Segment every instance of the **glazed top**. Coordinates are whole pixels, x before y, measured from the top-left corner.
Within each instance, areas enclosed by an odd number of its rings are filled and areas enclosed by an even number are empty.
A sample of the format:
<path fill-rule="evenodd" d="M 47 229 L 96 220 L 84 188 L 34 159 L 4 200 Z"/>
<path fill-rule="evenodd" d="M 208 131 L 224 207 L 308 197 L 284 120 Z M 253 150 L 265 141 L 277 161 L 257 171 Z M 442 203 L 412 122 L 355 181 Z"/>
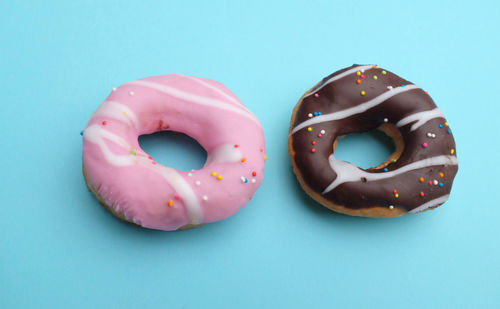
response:
<path fill-rule="evenodd" d="M 265 149 L 263 131 L 257 118 L 222 84 L 212 80 L 177 74 L 151 77 L 126 83 L 115 89 L 91 117 L 83 134 L 83 164 L 89 183 L 112 209 L 129 220 L 145 227 L 166 230 L 174 230 L 188 224 L 199 224 L 223 219 L 233 214 L 248 202 L 260 184 L 263 176 L 265 156 Z M 189 172 L 179 171 L 157 163 L 138 145 L 138 136 L 162 130 L 170 130 L 184 133 L 197 140 L 207 152 L 207 160 L 203 169 Z"/>
<path fill-rule="evenodd" d="M 388 71 L 373 65 L 354 65 L 334 73 L 326 78 L 302 97 L 290 133 L 295 154 L 292 158 L 306 185 L 333 203 L 353 209 L 358 209 L 376 206 L 395 207 L 401 208 L 411 213 L 438 206 L 447 200 L 458 165 L 453 136 L 446 120 L 426 91 L 408 81 Z M 363 170 L 347 162 L 337 160 L 333 153 L 333 145 L 337 137 L 351 133 L 364 132 L 378 128 L 385 123 L 392 123 L 399 129 L 405 144 L 402 155 L 396 162 L 392 162 L 383 169 L 372 168 Z"/>

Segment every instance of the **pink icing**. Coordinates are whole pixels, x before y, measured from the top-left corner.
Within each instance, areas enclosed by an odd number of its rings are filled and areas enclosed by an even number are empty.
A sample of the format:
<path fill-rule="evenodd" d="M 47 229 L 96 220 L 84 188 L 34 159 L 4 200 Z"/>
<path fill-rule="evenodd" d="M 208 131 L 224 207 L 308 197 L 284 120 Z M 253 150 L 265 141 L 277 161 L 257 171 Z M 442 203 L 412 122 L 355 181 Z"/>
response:
<path fill-rule="evenodd" d="M 246 109 L 233 93 L 220 83 L 207 79 L 178 75 L 165 75 L 142 79 L 124 84 L 114 90 L 91 117 L 84 132 L 83 151 L 83 163 L 89 183 L 110 207 L 130 220 L 144 227 L 163 230 L 175 230 L 185 225 L 214 222 L 231 216 L 249 201 L 262 181 L 265 157 L 265 146 L 262 128 L 256 117 Z M 170 130 L 184 133 L 197 140 L 207 152 L 207 161 L 203 169 L 190 172 L 177 171 L 154 162 L 138 145 L 138 136 L 162 130 Z"/>

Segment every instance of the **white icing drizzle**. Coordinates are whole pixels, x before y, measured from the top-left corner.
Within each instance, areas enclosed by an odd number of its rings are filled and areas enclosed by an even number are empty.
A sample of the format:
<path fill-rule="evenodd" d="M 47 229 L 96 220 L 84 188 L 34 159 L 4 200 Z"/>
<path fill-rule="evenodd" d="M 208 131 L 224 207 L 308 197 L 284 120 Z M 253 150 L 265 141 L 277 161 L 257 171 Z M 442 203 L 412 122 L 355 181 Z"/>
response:
<path fill-rule="evenodd" d="M 411 126 L 410 131 L 413 131 L 423 125 L 430 120 L 436 118 L 444 118 L 444 116 L 441 111 L 437 108 L 434 108 L 434 109 L 427 111 L 418 112 L 410 115 L 402 119 L 396 123 L 396 127 L 401 127 L 406 125 L 412 122 L 417 121 Z"/>
<path fill-rule="evenodd" d="M 198 77 L 190 76 L 179 74 L 179 76 L 190 79 L 212 90 L 216 92 L 230 101 L 246 109 L 243 105 L 243 104 L 233 97 L 232 97 L 225 92 L 218 88 L 213 86 L 199 78 Z"/>
<path fill-rule="evenodd" d="M 97 144 L 100 148 L 107 162 L 116 166 L 126 166 L 138 164 L 160 174 L 172 187 L 184 202 L 189 216 L 192 223 L 198 224 L 202 222 L 202 212 L 196 195 L 192 188 L 184 179 L 184 178 L 173 169 L 159 164 L 152 165 L 150 160 L 143 156 L 127 155 L 116 155 L 110 150 L 106 144 L 105 139 L 112 141 L 127 150 L 133 148 L 124 139 L 104 129 L 98 125 L 91 125 L 84 130 L 84 138 L 90 142 Z"/>
<path fill-rule="evenodd" d="M 457 158 L 453 156 L 442 155 L 440 156 L 432 157 L 411 163 L 400 168 L 392 171 L 377 173 L 371 173 L 361 170 L 356 166 L 348 162 L 337 160 L 332 153 L 329 157 L 329 163 L 331 168 L 337 175 L 336 179 L 321 193 L 326 194 L 342 183 L 360 181 L 360 179 L 364 177 L 368 181 L 372 181 L 389 178 L 409 171 L 431 166 L 442 165 L 457 165 L 458 163 Z"/>
<path fill-rule="evenodd" d="M 205 166 L 207 166 L 218 163 L 225 162 L 236 162 L 241 161 L 242 155 L 239 149 L 235 148 L 233 144 L 226 144 L 219 146 L 212 150 L 206 160 Z"/>
<path fill-rule="evenodd" d="M 347 118 L 353 115 L 365 112 L 365 111 L 374 107 L 384 102 L 390 98 L 404 92 L 421 88 L 415 85 L 408 85 L 404 87 L 397 87 L 387 91 L 380 95 L 370 100 L 356 106 L 347 109 L 332 113 L 318 116 L 307 120 L 299 124 L 292 130 L 291 135 L 302 129 L 308 126 L 324 122 Z"/>
<path fill-rule="evenodd" d="M 449 193 L 448 195 L 444 195 L 435 199 L 429 201 L 409 211 L 408 213 L 412 214 L 414 213 L 421 212 L 427 209 L 428 208 L 438 204 L 441 204 L 447 201 L 449 197 Z"/>
<path fill-rule="evenodd" d="M 130 125 L 133 125 L 137 130 L 139 124 L 137 116 L 126 106 L 120 103 L 113 101 L 104 101 L 94 113 L 93 116 L 107 117 L 119 120 Z"/>
<path fill-rule="evenodd" d="M 359 66 L 343 72 L 330 78 L 319 87 L 315 89 L 303 97 L 305 98 L 316 93 L 325 86 L 337 80 L 354 73 L 358 71 L 362 71 L 371 69 L 375 66 L 371 65 L 366 65 L 362 66 Z"/>
<path fill-rule="evenodd" d="M 137 80 L 130 82 L 126 83 L 126 85 L 137 85 L 149 88 L 154 89 L 167 94 L 174 97 L 200 105 L 213 107 L 222 109 L 236 113 L 241 115 L 253 121 L 260 126 L 260 124 L 256 117 L 252 114 L 238 106 L 226 102 L 211 98 L 201 96 L 191 93 L 187 92 L 165 85 L 146 81 L 142 80 Z"/>

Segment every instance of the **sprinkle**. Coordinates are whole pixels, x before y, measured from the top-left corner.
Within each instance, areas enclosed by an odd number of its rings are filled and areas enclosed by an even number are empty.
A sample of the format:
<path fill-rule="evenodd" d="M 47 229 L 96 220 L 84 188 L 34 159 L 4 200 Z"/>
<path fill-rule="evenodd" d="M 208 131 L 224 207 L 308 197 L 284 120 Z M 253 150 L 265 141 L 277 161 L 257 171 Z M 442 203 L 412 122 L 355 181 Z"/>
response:
<path fill-rule="evenodd" d="M 257 175 L 256 171 L 253 171 L 252 173 L 252 177 L 253 175 L 254 177 Z"/>
<path fill-rule="evenodd" d="M 214 177 L 218 174 L 216 172 L 212 172 L 211 175 L 213 177 Z"/>
<path fill-rule="evenodd" d="M 192 173 L 188 173 L 188 176 L 191 177 L 192 175 Z"/>
<path fill-rule="evenodd" d="M 441 128 L 444 126 L 441 124 L 439 124 L 438 127 Z"/>
<path fill-rule="evenodd" d="M 432 185 L 433 183 L 430 179 L 428 182 L 428 185 Z"/>
<path fill-rule="evenodd" d="M 423 144 L 422 142 L 422 147 L 425 148 L 429 147 L 428 146 L 428 145 L 425 141 Z"/>
<path fill-rule="evenodd" d="M 208 197 L 205 195 L 202 197 L 204 201 L 208 200 Z"/>
<path fill-rule="evenodd" d="M 267 156 L 265 154 L 264 159 L 264 161 L 267 161 Z"/>
<path fill-rule="evenodd" d="M 263 149 L 260 149 L 260 152 L 263 152 Z"/>
<path fill-rule="evenodd" d="M 393 88 L 393 86 L 387 86 L 387 89 L 392 90 Z"/>
<path fill-rule="evenodd" d="M 383 169 L 385 173 L 386 172 L 388 171 L 388 168 L 385 168 Z"/>
<path fill-rule="evenodd" d="M 240 145 L 236 144 L 235 143 L 234 148 L 238 148 L 239 146 Z"/>
<path fill-rule="evenodd" d="M 448 126 L 448 123 L 446 122 L 443 124 L 446 126 Z"/>
<path fill-rule="evenodd" d="M 425 195 L 424 192 L 421 191 L 420 194 L 421 198 L 422 197 Z"/>
<path fill-rule="evenodd" d="M 450 152 L 452 154 L 454 154 L 455 150 L 453 149 L 451 149 Z"/>
<path fill-rule="evenodd" d="M 178 200 L 180 199 L 180 195 L 177 194 L 173 197 Z"/>
<path fill-rule="evenodd" d="M 386 75 L 387 72 L 384 70 L 382 72 L 383 75 Z"/>
<path fill-rule="evenodd" d="M 320 132 L 321 134 L 325 134 L 327 132 L 325 130 L 321 130 Z"/>
<path fill-rule="evenodd" d="M 361 80 L 359 79 L 357 79 L 356 82 L 357 84 L 361 84 Z"/>
<path fill-rule="evenodd" d="M 321 132 L 320 134 L 319 132 L 317 136 L 319 137 L 317 138 L 319 138 L 323 137 L 322 136 Z"/>
<path fill-rule="evenodd" d="M 423 183 L 424 182 L 424 178 L 422 177 L 420 177 L 419 180 L 419 182 Z"/>
<path fill-rule="evenodd" d="M 198 179 L 196 182 L 195 180 L 195 185 L 198 186 L 202 185 L 201 184 L 201 183 Z"/>
<path fill-rule="evenodd" d="M 395 198 L 398 198 L 399 196 L 399 194 L 397 192 L 395 195 Z"/>
<path fill-rule="evenodd" d="M 362 74 L 363 73 L 366 71 L 363 69 L 360 70 Z"/>
<path fill-rule="evenodd" d="M 379 79 L 378 78 L 378 76 L 374 75 L 373 78 L 375 80 Z"/>
<path fill-rule="evenodd" d="M 127 115 L 126 111 L 123 111 L 122 113 L 123 115 Z"/>
<path fill-rule="evenodd" d="M 436 180 L 434 180 L 433 183 L 434 185 L 438 185 L 438 181 Z"/>
<path fill-rule="evenodd" d="M 309 127 L 307 129 L 309 132 L 313 130 L 311 129 L 313 128 Z"/>
<path fill-rule="evenodd" d="M 321 115 L 322 113 L 323 112 L 318 112 L 318 115 Z"/>
<path fill-rule="evenodd" d="M 148 159 L 152 160 L 151 156 L 148 156 Z"/>
<path fill-rule="evenodd" d="M 252 183 L 256 183 L 256 179 L 252 179 L 252 181 L 251 179 Z"/>
<path fill-rule="evenodd" d="M 318 113 L 316 112 L 313 113 L 314 116 L 318 116 Z"/>
<path fill-rule="evenodd" d="M 130 96 L 134 96 L 135 93 L 132 91 L 129 92 Z"/>
<path fill-rule="evenodd" d="M 444 177 L 444 173 L 440 172 L 442 173 L 439 173 L 440 178 L 441 177 Z"/>
<path fill-rule="evenodd" d="M 240 179 L 242 183 L 245 183 L 246 182 L 246 178 L 243 176 L 242 175 Z"/>
<path fill-rule="evenodd" d="M 112 91 L 116 91 L 118 89 L 116 88 L 112 88 Z"/>
<path fill-rule="evenodd" d="M 361 95 L 363 96 L 367 93 L 365 91 L 361 91 Z"/>
<path fill-rule="evenodd" d="M 396 194 L 397 192 L 397 190 L 395 188 L 393 191 L 393 194 Z"/>
<path fill-rule="evenodd" d="M 245 183 L 248 183 L 248 179 L 246 177 L 245 179 Z"/>
<path fill-rule="evenodd" d="M 135 156 L 136 154 L 136 152 L 135 151 L 131 151 L 130 154 Z"/>
<path fill-rule="evenodd" d="M 158 164 L 154 161 L 152 161 L 152 164 L 154 165 Z"/>
<path fill-rule="evenodd" d="M 373 65 L 372 68 L 377 68 L 377 65 Z"/>
<path fill-rule="evenodd" d="M 313 95 L 317 98 L 318 96 L 319 98 L 319 94 L 317 93 Z"/>
<path fill-rule="evenodd" d="M 246 158 L 244 157 L 242 157 L 240 161 L 242 162 L 242 163 L 246 161 Z M 264 155 L 264 157 L 266 161 L 266 157 Z"/>
<path fill-rule="evenodd" d="M 358 71 L 356 72 L 357 76 L 360 76 L 362 74 L 360 73 L 362 72 Z"/>
<path fill-rule="evenodd" d="M 443 183 L 439 183 L 439 187 L 443 187 L 445 185 Z"/>
<path fill-rule="evenodd" d="M 102 125 L 105 126 L 107 123 L 107 121 L 102 121 Z"/>
<path fill-rule="evenodd" d="M 313 117 L 313 115 L 314 114 L 310 113 L 308 115 L 309 118 Z"/>
<path fill-rule="evenodd" d="M 80 133 L 80 134 L 82 137 L 84 133 L 83 129 Z"/>
<path fill-rule="evenodd" d="M 450 130 L 449 128 L 447 132 L 449 133 L 447 134 L 449 134 L 453 133 L 452 132 L 451 128 Z"/>
<path fill-rule="evenodd" d="M 222 179 L 222 175 L 217 175 L 216 179 L 217 177 L 217 180 L 221 180 Z"/>
<path fill-rule="evenodd" d="M 428 92 L 427 91 L 423 92 L 427 95 L 428 95 Z"/>
<path fill-rule="evenodd" d="M 396 161 L 397 163 L 397 158 L 396 160 L 395 158 L 391 161 L 395 163 Z"/>
<path fill-rule="evenodd" d="M 316 151 L 315 147 L 314 149 L 313 147 L 311 150 L 311 153 L 315 153 Z"/>
<path fill-rule="evenodd" d="M 316 141 L 312 141 L 311 143 L 312 145 L 316 145 Z"/>
<path fill-rule="evenodd" d="M 194 219 L 195 218 L 191 219 L 191 223 L 195 223 L 197 221 Z"/>
<path fill-rule="evenodd" d="M 402 83 L 401 87 L 405 87 L 404 83 L 403 85 Z"/>
<path fill-rule="evenodd" d="M 394 206 L 392 205 L 389 206 L 390 209 L 394 209 Z"/>
<path fill-rule="evenodd" d="M 170 207 L 174 205 L 172 204 L 174 204 L 172 200 L 169 200 L 167 204 L 169 205 L 167 206 L 171 206 Z"/>
<path fill-rule="evenodd" d="M 360 78 L 363 79 L 366 77 L 362 74 L 361 76 L 360 74 Z"/>
<path fill-rule="evenodd" d="M 383 120 L 385 124 L 386 123 L 388 122 L 388 118 L 384 118 Z"/>

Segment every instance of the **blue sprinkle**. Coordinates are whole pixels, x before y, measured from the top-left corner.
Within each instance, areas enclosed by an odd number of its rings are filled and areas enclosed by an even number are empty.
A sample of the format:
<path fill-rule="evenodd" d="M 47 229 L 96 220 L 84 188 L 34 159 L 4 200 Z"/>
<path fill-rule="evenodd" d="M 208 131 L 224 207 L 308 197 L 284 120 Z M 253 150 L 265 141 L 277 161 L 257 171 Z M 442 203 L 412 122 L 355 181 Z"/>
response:
<path fill-rule="evenodd" d="M 323 113 L 319 112 L 318 111 L 318 115 L 321 115 Z"/>
<path fill-rule="evenodd" d="M 313 115 L 316 116 L 319 114 L 316 112 L 314 112 Z"/>
<path fill-rule="evenodd" d="M 441 128 L 444 126 L 441 124 L 438 125 L 440 129 Z"/>
<path fill-rule="evenodd" d="M 439 183 L 439 186 L 442 187 L 445 185 L 443 183 Z"/>
<path fill-rule="evenodd" d="M 83 129 L 80 133 L 80 134 L 82 137 L 84 133 Z"/>
<path fill-rule="evenodd" d="M 386 172 L 388 171 L 388 168 L 385 168 L 383 169 L 385 173 Z"/>
<path fill-rule="evenodd" d="M 245 183 L 249 182 L 248 181 L 247 177 L 246 179 L 245 177 Z"/>
<path fill-rule="evenodd" d="M 404 83 L 402 86 L 401 84 L 401 87 L 405 87 Z"/>
<path fill-rule="evenodd" d="M 452 133 L 451 129 L 448 129 L 448 133 L 451 134 Z"/>

